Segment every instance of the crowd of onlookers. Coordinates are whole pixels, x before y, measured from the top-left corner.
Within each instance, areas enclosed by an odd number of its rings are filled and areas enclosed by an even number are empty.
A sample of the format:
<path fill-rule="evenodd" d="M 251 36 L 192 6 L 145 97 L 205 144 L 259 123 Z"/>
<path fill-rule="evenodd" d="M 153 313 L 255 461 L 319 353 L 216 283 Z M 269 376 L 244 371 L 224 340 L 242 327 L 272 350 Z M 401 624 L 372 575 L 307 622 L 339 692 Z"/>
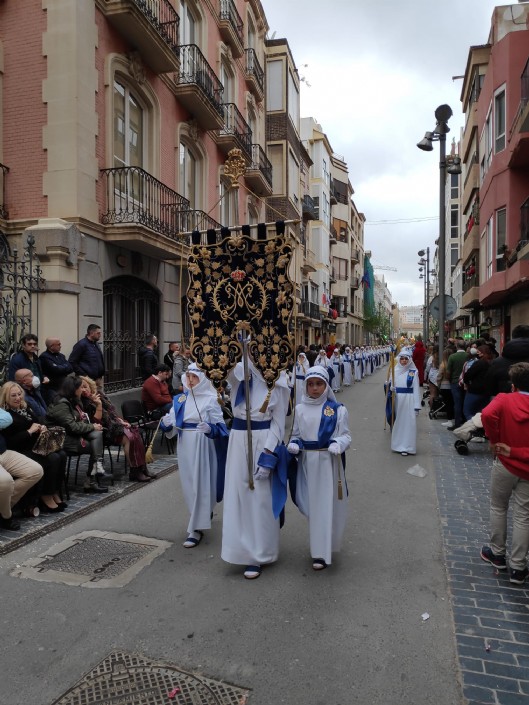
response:
<path fill-rule="evenodd" d="M 440 361 L 437 349 L 430 345 L 425 356 L 424 378 L 429 388 L 429 404 L 431 410 L 435 409 L 439 399 L 441 399 L 448 419 L 444 425 L 451 430 L 456 429 L 480 412 L 497 393 L 510 391 L 509 369 L 512 364 L 519 362 L 529 362 L 529 325 L 520 325 L 513 328 L 511 340 L 505 344 L 500 355 L 496 348 L 497 341 L 485 332 L 480 338 L 469 341 L 462 338 L 450 338 Z"/>
<path fill-rule="evenodd" d="M 0 388 L 0 529 L 15 530 L 21 527 L 18 518 L 13 517 L 12 509 L 16 506 L 17 514 L 28 517 L 64 511 L 67 505 L 63 497 L 68 456 L 88 455 L 87 473 L 83 488 L 85 492 L 101 494 L 109 492 L 106 479 L 113 477 L 105 470 L 103 459 L 105 446 L 122 446 L 132 481 L 149 482 L 152 478 L 147 466 L 144 440 L 137 425 L 122 418 L 104 390 L 105 363 L 99 343 L 102 331 L 98 324 L 90 324 L 85 336 L 75 344 L 68 358 L 61 351 L 61 341 L 57 338 L 46 338 L 44 351 L 38 354 L 38 337 L 30 332 L 21 338 L 19 351 L 10 358 L 7 373 L 7 382 Z M 148 335 L 138 353 L 139 367 L 143 381 L 141 400 L 147 421 L 156 421 L 171 407 L 173 395 L 182 391 L 182 377 L 189 364 L 190 352 L 176 343 L 171 343 L 162 363 L 157 360 L 157 337 Z"/>

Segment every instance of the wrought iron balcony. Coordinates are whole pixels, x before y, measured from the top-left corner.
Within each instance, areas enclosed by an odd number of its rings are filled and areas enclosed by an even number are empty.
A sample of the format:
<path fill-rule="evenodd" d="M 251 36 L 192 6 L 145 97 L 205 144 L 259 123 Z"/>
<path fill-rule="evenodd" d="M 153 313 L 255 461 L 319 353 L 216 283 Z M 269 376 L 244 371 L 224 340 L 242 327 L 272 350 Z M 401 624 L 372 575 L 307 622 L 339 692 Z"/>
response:
<path fill-rule="evenodd" d="M 259 100 L 262 100 L 264 96 L 264 72 L 258 60 L 256 52 L 253 48 L 248 48 L 245 50 L 246 58 L 246 82 L 248 86 L 254 93 Z"/>
<path fill-rule="evenodd" d="M 302 300 L 300 306 L 300 312 L 304 315 L 316 321 L 321 321 L 322 315 L 319 308 L 318 304 L 308 301 Z"/>
<path fill-rule="evenodd" d="M 233 55 L 237 58 L 241 57 L 243 53 L 244 42 L 243 23 L 233 0 L 220 0 L 219 25 L 219 31 L 224 41 L 230 45 Z"/>
<path fill-rule="evenodd" d="M 316 206 L 314 201 L 312 197 L 308 195 L 304 195 L 302 199 L 302 214 L 304 220 L 318 220 L 319 216 L 319 210 Z"/>
<path fill-rule="evenodd" d="M 6 166 L 0 163 L 0 218 L 7 220 L 8 216 L 5 197 L 5 189 L 6 179 L 9 168 Z"/>
<path fill-rule="evenodd" d="M 202 210 L 184 210 L 175 214 L 176 225 L 179 233 L 191 232 L 198 229 L 199 231 L 211 229 L 220 230 L 221 226 L 219 223 Z M 190 242 L 190 235 L 188 239 Z"/>
<path fill-rule="evenodd" d="M 97 4 L 109 21 L 133 47 L 137 48 L 146 64 L 156 73 L 164 73 L 178 70 L 178 53 L 179 17 L 170 0 L 97 0 Z"/>
<path fill-rule="evenodd" d="M 222 105 L 224 113 L 224 124 L 222 128 L 218 130 L 216 140 L 218 145 L 227 153 L 234 148 L 240 148 L 249 161 L 252 159 L 252 131 L 235 104 L 233 103 L 226 103 Z"/>
<path fill-rule="evenodd" d="M 257 195 L 270 195 L 272 192 L 272 166 L 265 153 L 259 144 L 251 144 L 251 162 L 247 168 L 245 178 L 248 184 Z"/>
<path fill-rule="evenodd" d="M 224 87 L 200 50 L 195 44 L 180 46 L 180 68 L 175 77 L 175 93 L 179 101 L 197 120 L 203 129 L 208 130 L 220 129 L 224 124 L 224 109 L 221 101 Z"/>
<path fill-rule="evenodd" d="M 171 239 L 176 240 L 180 231 L 179 224 L 179 218 L 181 211 L 190 211 L 190 202 L 185 198 L 155 178 L 139 167 L 117 167 L 100 170 L 105 184 L 107 211 L 101 214 L 101 223 L 108 225 L 124 225 L 129 224 L 142 225 Z"/>

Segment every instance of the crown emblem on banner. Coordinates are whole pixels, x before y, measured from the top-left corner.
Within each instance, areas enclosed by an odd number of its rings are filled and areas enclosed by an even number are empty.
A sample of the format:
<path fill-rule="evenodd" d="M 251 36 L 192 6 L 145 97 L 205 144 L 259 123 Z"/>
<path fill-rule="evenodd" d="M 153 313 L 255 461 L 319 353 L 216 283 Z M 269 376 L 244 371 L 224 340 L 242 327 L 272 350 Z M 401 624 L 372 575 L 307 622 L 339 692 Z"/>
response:
<path fill-rule="evenodd" d="M 237 282 L 243 281 L 246 277 L 246 273 L 243 271 L 239 269 L 232 271 L 231 273 L 231 279 Z"/>

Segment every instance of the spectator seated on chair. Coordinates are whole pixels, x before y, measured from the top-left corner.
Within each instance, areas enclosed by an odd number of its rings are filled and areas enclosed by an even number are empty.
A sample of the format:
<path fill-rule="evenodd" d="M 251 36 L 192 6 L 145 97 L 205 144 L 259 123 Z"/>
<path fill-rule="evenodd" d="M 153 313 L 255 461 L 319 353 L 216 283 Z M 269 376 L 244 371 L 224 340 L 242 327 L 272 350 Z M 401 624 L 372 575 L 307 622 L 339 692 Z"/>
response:
<path fill-rule="evenodd" d="M 31 409 L 26 403 L 23 389 L 15 382 L 6 382 L 0 390 L 0 407 L 8 412 L 13 419 L 13 423 L 6 428 L 3 433 L 8 449 L 19 452 L 42 466 L 44 473 L 42 480 L 37 488 L 39 495 L 39 509 L 44 513 L 53 513 L 63 511 L 67 506 L 63 501 L 62 496 L 67 458 L 66 453 L 62 450 L 43 456 L 33 452 L 33 448 L 37 439 L 42 432 L 46 430 L 46 425 L 40 424 Z"/>
<path fill-rule="evenodd" d="M 119 417 L 115 408 L 106 394 L 102 391 L 98 391 L 95 381 L 88 377 L 81 377 L 82 383 L 82 401 L 83 407 L 92 422 L 100 423 L 103 427 L 104 442 L 109 445 L 122 445 L 126 459 L 129 465 L 129 477 L 130 481 L 146 482 L 150 481 L 151 476 L 148 472 L 145 460 L 145 447 L 138 428 L 132 427 L 130 423 Z"/>
<path fill-rule="evenodd" d="M 19 352 L 13 355 L 9 361 L 8 376 L 9 381 L 19 381 L 16 376 L 17 370 L 30 370 L 33 376 L 39 379 L 39 385 L 48 385 L 49 381 L 48 377 L 44 373 L 38 355 L 38 339 L 36 335 L 30 333 L 23 336 L 21 339 Z"/>
<path fill-rule="evenodd" d="M 12 517 L 12 509 L 31 488 L 42 478 L 43 472 L 41 465 L 21 454 L 8 449 L 3 433 L 13 422 L 11 415 L 0 407 L 0 530 L 17 531 L 20 527 L 20 523 Z"/>
<path fill-rule="evenodd" d="M 168 388 L 168 383 L 171 373 L 170 368 L 164 364 L 160 364 L 155 367 L 154 373 L 144 381 L 141 394 L 141 400 L 150 419 L 158 420 L 172 408 L 172 398 Z"/>
<path fill-rule="evenodd" d="M 34 375 L 30 369 L 21 368 L 15 372 L 15 381 L 23 388 L 25 395 L 25 400 L 27 404 L 32 410 L 35 416 L 40 422 L 44 421 L 47 411 L 47 405 L 40 391 L 40 381 L 38 377 Z"/>
<path fill-rule="evenodd" d="M 83 408 L 81 400 L 82 388 L 82 381 L 80 377 L 74 376 L 65 379 L 61 388 L 58 399 L 48 410 L 47 420 L 50 425 L 62 426 L 67 431 L 63 449 L 70 455 L 90 454 L 86 481 L 84 487 L 85 492 L 101 493 L 108 492 L 108 487 L 100 486 L 100 479 L 106 476 L 101 459 L 103 452 L 103 426 L 99 423 L 92 423 Z"/>

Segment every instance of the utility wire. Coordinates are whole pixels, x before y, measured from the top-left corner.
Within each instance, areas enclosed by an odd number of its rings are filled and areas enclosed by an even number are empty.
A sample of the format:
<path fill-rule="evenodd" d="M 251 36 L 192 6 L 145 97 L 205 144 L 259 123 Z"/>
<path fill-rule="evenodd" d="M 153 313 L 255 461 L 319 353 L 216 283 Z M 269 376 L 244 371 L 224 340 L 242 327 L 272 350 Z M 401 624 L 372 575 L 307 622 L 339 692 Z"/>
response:
<path fill-rule="evenodd" d="M 431 216 L 433 217 L 410 218 L 397 219 L 393 219 L 374 221 L 366 220 L 366 224 L 371 225 L 381 225 L 398 224 L 402 224 L 418 222 L 422 222 L 438 220 L 440 218 L 437 216 Z"/>

